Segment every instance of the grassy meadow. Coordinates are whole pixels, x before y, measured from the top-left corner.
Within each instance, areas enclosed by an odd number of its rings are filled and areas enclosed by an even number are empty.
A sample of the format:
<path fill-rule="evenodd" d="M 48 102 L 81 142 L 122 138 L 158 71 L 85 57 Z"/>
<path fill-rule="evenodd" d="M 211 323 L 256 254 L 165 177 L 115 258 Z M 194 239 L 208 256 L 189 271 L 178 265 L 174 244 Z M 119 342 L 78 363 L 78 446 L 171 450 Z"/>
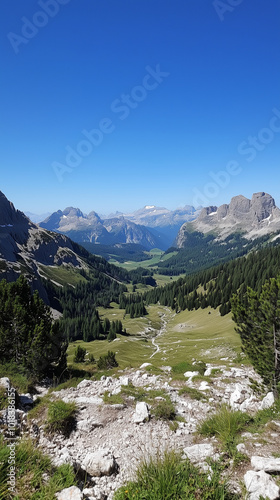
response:
<path fill-rule="evenodd" d="M 184 361 L 190 362 L 194 359 L 206 362 L 216 362 L 225 357 L 235 358 L 240 352 L 241 343 L 238 335 L 234 329 L 234 324 L 231 318 L 231 314 L 221 317 L 218 311 L 210 308 L 193 311 L 183 311 L 177 314 L 169 308 L 157 305 L 148 306 L 148 316 L 132 319 L 128 315 L 124 315 L 124 310 L 118 308 L 116 304 L 112 304 L 110 309 L 99 308 L 100 318 L 107 317 L 110 321 L 120 319 L 128 335 L 118 335 L 116 340 L 110 343 L 106 340 L 97 340 L 87 343 L 80 341 L 76 341 L 70 344 L 68 350 L 68 361 L 71 366 L 73 362 L 74 354 L 77 345 L 81 345 L 97 359 L 111 350 L 115 351 L 120 368 L 133 367 L 138 367 L 145 362 L 150 362 L 156 367 L 167 365 L 173 366 Z M 157 353 L 157 347 L 153 344 L 152 339 L 160 347 Z M 78 368 L 84 368 L 84 364 L 79 364 Z"/>

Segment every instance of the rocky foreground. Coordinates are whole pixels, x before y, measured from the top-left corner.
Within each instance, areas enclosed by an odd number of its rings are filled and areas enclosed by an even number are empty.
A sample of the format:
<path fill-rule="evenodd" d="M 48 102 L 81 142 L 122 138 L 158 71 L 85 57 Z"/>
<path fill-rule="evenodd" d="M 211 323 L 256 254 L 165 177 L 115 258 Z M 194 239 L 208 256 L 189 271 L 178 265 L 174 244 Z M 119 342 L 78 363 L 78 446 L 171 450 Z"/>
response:
<path fill-rule="evenodd" d="M 270 407 L 274 403 L 273 393 L 259 395 L 253 391 L 252 379 L 261 387 L 261 380 L 251 367 L 245 366 L 237 367 L 228 361 L 221 366 L 208 365 L 203 378 L 196 378 L 198 372 L 185 372 L 185 381 L 172 380 L 170 367 L 163 367 L 159 376 L 149 371 L 149 364 L 142 365 L 138 371 L 128 369 L 110 377 L 103 377 L 100 381 L 84 380 L 75 388 L 70 388 L 52 393 L 51 399 L 61 399 L 66 402 L 74 401 L 78 408 L 76 429 L 66 438 L 62 435 L 48 436 L 39 421 L 27 419 L 27 411 L 32 405 L 31 395 L 22 395 L 20 399 L 23 410 L 16 410 L 23 432 L 31 434 L 43 451 L 50 455 L 55 465 L 70 463 L 80 472 L 81 478 L 87 476 L 86 488 L 81 480 L 80 488 L 72 487 L 57 494 L 58 500 L 113 500 L 114 491 L 131 479 L 141 458 L 172 449 L 181 450 L 191 461 L 205 470 L 210 467 L 205 462 L 207 457 L 218 459 L 221 454 L 219 442 L 214 438 L 205 439 L 195 433 L 198 423 L 215 411 L 220 403 L 227 403 L 233 408 L 253 414 L 258 410 Z M 276 458 L 280 439 L 280 421 L 275 421 L 267 428 L 265 435 L 242 433 L 237 449 L 250 458 L 236 467 L 230 466 L 225 473 L 230 482 L 232 491 L 249 500 L 258 500 L 262 495 L 272 500 L 279 499 L 280 490 L 270 473 L 280 472 L 280 458 Z M 104 402 L 104 394 L 106 401 L 110 401 L 110 396 L 121 394 L 124 387 L 135 388 L 145 388 L 149 391 L 157 389 L 164 390 L 175 406 L 177 415 L 181 416 L 176 428 L 170 426 L 170 422 L 151 417 L 149 405 L 143 401 L 136 402 L 132 395 L 127 396 L 124 403 L 110 404 Z M 179 395 L 179 389 L 186 386 L 196 388 L 205 395 L 206 399 L 192 400 L 188 394 Z M 8 379 L 2 379 L 2 385 L 8 383 Z M 6 416 L 2 411 L 2 421 Z"/>

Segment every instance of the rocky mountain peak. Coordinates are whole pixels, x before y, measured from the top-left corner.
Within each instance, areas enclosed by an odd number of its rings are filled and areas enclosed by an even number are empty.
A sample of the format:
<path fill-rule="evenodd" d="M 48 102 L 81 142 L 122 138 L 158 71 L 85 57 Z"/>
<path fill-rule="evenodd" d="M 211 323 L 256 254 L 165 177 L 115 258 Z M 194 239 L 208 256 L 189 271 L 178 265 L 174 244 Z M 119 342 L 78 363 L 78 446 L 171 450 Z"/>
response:
<path fill-rule="evenodd" d="M 214 231 L 219 239 L 223 239 L 230 234 L 237 232 L 242 232 L 248 239 L 259 237 L 268 234 L 275 233 L 280 231 L 280 211 L 276 206 L 274 198 L 271 195 L 264 192 L 254 193 L 251 200 L 242 195 L 239 195 L 232 198 L 229 204 L 224 204 L 219 207 L 213 206 L 206 207 L 201 210 L 199 217 L 188 225 L 183 225 L 178 234 L 176 240 L 177 247 L 184 247 L 187 243 L 187 234 L 191 229 L 206 234 Z"/>
<path fill-rule="evenodd" d="M 16 224 L 23 223 L 28 224 L 29 220 L 28 219 L 24 214 L 24 213 L 20 211 L 15 209 L 14 205 L 8 200 L 4 194 L 0 191 L 0 225 L 3 226 L 7 226 L 11 225 L 12 226 Z"/>

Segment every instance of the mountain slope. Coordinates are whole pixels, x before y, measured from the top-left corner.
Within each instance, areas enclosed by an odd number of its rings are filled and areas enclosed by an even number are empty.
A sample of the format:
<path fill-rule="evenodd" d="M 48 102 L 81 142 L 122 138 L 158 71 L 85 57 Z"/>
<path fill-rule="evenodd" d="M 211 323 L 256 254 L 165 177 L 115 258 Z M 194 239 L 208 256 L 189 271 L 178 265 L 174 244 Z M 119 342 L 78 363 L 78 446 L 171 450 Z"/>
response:
<path fill-rule="evenodd" d="M 202 209 L 198 217 L 195 221 L 184 224 L 181 228 L 176 238 L 175 245 L 179 248 L 183 248 L 187 246 L 190 233 L 194 231 L 198 231 L 204 234 L 210 233 L 215 235 L 218 240 L 223 240 L 231 234 L 236 233 L 240 233 L 247 239 L 255 239 L 270 234 L 276 233 L 280 231 L 280 211 L 271 195 L 263 192 L 253 194 L 251 201 L 241 195 L 234 197 L 229 204 L 224 204 L 219 207 L 213 206 Z"/>
<path fill-rule="evenodd" d="M 93 256 L 84 249 L 64 235 L 49 231 L 34 224 L 21 212 L 14 207 L 12 203 L 8 201 L 4 194 L 0 192 L 0 279 L 5 278 L 9 281 L 13 281 L 21 274 L 28 276 L 34 289 L 38 289 L 43 299 L 48 303 L 46 288 L 48 279 L 59 286 L 68 285 L 74 286 L 78 281 L 90 279 L 91 274 L 96 280 L 99 274 L 106 276 L 109 281 L 127 281 L 127 277 L 125 271 L 110 265 L 105 259 Z"/>

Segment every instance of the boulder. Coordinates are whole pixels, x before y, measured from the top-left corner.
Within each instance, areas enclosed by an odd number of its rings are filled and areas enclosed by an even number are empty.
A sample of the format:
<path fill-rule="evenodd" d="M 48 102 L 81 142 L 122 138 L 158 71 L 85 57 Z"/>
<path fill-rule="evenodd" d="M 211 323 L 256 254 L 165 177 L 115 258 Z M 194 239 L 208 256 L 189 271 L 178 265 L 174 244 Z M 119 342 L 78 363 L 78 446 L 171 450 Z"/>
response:
<path fill-rule="evenodd" d="M 111 452 L 107 449 L 102 449 L 97 451 L 93 452 L 87 454 L 84 459 L 81 466 L 83 470 L 85 470 L 89 475 L 98 477 L 103 476 L 108 476 L 112 474 L 116 470 L 117 466 L 115 459 Z"/>
<path fill-rule="evenodd" d="M 4 377 L 0 378 L 0 387 L 4 387 L 5 389 L 9 389 L 11 385 L 10 382 L 10 381 L 8 377 Z"/>
<path fill-rule="evenodd" d="M 269 408 L 274 404 L 275 400 L 274 396 L 272 392 L 269 392 L 263 399 L 261 403 L 260 408 L 261 410 Z"/>
<path fill-rule="evenodd" d="M 233 393 L 231 394 L 229 403 L 232 408 L 237 408 L 246 398 L 245 396 L 246 392 L 243 388 L 242 385 L 237 383 L 235 386 L 235 389 Z"/>
<path fill-rule="evenodd" d="M 203 443 L 201 444 L 197 444 L 184 448 L 184 452 L 191 462 L 196 463 L 202 463 L 204 462 L 206 458 L 210 457 L 214 459 L 214 460 L 218 458 L 218 454 L 215 454 L 213 445 L 208 443 Z"/>
<path fill-rule="evenodd" d="M 99 427 L 103 427 L 103 424 L 100 422 L 96 420 L 97 419 L 93 417 L 88 419 L 78 421 L 77 424 L 77 430 L 87 433 L 92 431 L 95 428 Z"/>
<path fill-rule="evenodd" d="M 266 458 L 258 456 L 252 456 L 251 459 L 251 464 L 255 472 L 256 471 L 260 471 L 262 470 L 266 472 L 270 472 L 272 473 L 276 472 L 280 472 L 280 458 L 271 458 L 273 457 Z"/>
<path fill-rule="evenodd" d="M 136 405 L 135 412 L 133 416 L 133 419 L 134 423 L 138 424 L 143 422 L 148 421 L 150 416 L 148 406 L 145 402 L 138 402 Z"/>
<path fill-rule="evenodd" d="M 275 483 L 269 474 L 263 471 L 256 472 L 254 471 L 248 471 L 244 476 L 244 480 L 246 488 L 249 494 L 248 500 L 259 500 L 261 496 L 270 500 L 277 500 L 279 493 L 279 487 Z"/>
<path fill-rule="evenodd" d="M 78 487 L 74 486 L 67 488 L 56 494 L 57 499 L 60 500 L 81 500 L 83 499 L 83 495 L 81 491 Z"/>
<path fill-rule="evenodd" d="M 184 373 L 184 376 L 187 378 L 193 378 L 194 376 L 198 376 L 199 374 L 199 372 L 197 371 L 188 371 Z"/>

